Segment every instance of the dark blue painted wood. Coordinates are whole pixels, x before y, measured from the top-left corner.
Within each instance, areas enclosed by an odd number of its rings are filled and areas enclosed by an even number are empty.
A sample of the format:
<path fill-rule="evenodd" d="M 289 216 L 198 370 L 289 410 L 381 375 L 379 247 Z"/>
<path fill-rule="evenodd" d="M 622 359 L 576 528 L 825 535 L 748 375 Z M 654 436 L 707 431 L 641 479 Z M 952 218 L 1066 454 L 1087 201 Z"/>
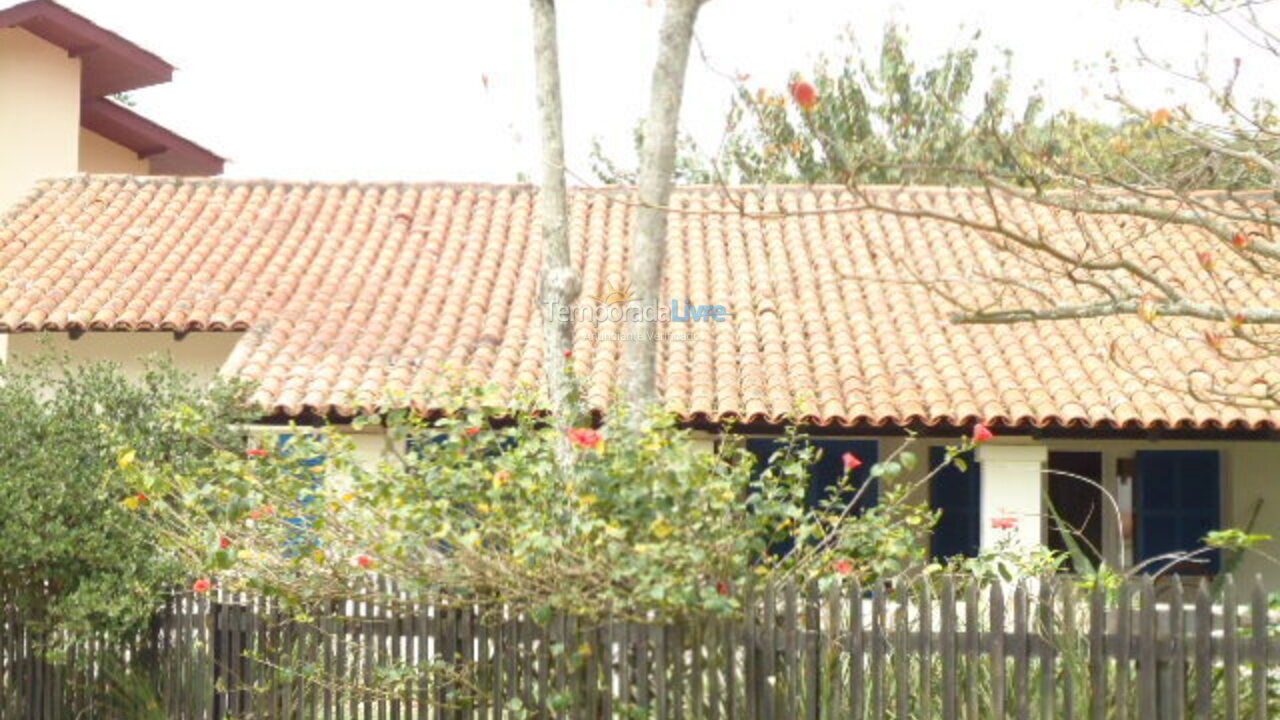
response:
<path fill-rule="evenodd" d="M 966 466 L 963 470 L 953 462 L 936 471 L 930 482 L 930 502 L 932 509 L 941 511 L 941 516 L 932 533 L 931 550 L 933 557 L 941 559 L 956 556 L 974 557 L 978 554 L 980 543 L 980 509 L 981 491 L 980 470 L 971 453 L 960 456 Z M 930 468 L 937 469 L 946 459 L 946 447 L 932 447 L 930 451 Z"/>
<path fill-rule="evenodd" d="M 814 508 L 832 494 L 844 475 L 843 455 L 847 452 L 853 453 L 863 463 L 853 471 L 850 485 L 842 495 L 842 500 L 847 502 L 857 498 L 856 513 L 878 504 L 879 482 L 871 477 L 870 471 L 878 460 L 878 442 L 871 440 L 814 438 L 809 442 L 821 452 L 819 459 L 810 467 L 809 480 L 805 499 L 806 507 Z M 746 447 L 756 458 L 756 473 L 760 473 L 783 441 L 773 438 L 752 438 L 747 440 Z M 789 551 L 793 545 L 792 541 L 776 544 L 771 550 L 776 553 L 784 553 Z M 859 494 L 858 490 L 865 485 L 867 489 Z"/>
<path fill-rule="evenodd" d="M 1137 452 L 1137 476 L 1134 494 L 1134 507 L 1136 519 L 1136 560 L 1140 562 L 1166 554 L 1193 551 L 1204 547 L 1204 537 L 1209 532 L 1220 528 L 1221 473 L 1219 452 L 1210 450 L 1162 450 Z M 1220 566 L 1220 552 L 1215 551 L 1195 557 L 1208 562 L 1189 563 L 1179 567 L 1178 571 L 1183 574 L 1196 572 L 1217 573 Z M 1146 568 L 1149 573 L 1166 567 L 1165 561 L 1156 561 Z"/>

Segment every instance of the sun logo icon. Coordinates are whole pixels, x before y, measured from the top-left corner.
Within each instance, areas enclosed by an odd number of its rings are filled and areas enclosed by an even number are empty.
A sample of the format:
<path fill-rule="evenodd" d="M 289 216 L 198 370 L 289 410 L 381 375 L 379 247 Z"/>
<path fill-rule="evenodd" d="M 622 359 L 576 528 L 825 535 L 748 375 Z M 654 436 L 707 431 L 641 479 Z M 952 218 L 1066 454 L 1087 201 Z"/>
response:
<path fill-rule="evenodd" d="M 601 305 L 625 305 L 635 299 L 630 284 L 625 283 L 617 285 L 611 283 L 608 287 L 608 292 L 601 296 L 594 296 L 590 299 Z"/>

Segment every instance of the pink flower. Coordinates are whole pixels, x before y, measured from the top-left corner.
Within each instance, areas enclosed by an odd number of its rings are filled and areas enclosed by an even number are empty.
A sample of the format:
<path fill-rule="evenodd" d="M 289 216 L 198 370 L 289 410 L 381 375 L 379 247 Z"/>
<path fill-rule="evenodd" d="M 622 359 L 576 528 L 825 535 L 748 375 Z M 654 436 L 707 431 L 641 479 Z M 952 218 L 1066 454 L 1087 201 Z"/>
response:
<path fill-rule="evenodd" d="M 211 581 L 207 578 L 199 578 L 193 583 L 192 588 L 193 592 L 200 594 L 207 593 L 212 587 Z"/>
<path fill-rule="evenodd" d="M 974 427 L 972 435 L 972 442 L 976 445 L 990 440 L 995 437 L 994 433 L 983 423 L 979 423 Z"/>
<path fill-rule="evenodd" d="M 1005 516 L 992 518 L 991 525 L 994 529 L 1001 530 L 1012 530 L 1018 527 L 1019 522 L 1017 517 Z"/>
<path fill-rule="evenodd" d="M 854 572 L 854 564 L 848 560 L 838 560 L 832 564 L 832 569 L 837 573 L 844 576 L 848 576 Z"/>
<path fill-rule="evenodd" d="M 246 451 L 246 456 L 251 457 L 265 457 L 269 455 L 268 451 L 261 449 L 251 449 Z"/>
<path fill-rule="evenodd" d="M 603 434 L 597 430 L 590 428 L 582 427 L 570 429 L 567 434 L 570 443 L 582 449 L 597 449 L 603 444 Z"/>
<path fill-rule="evenodd" d="M 846 472 L 852 471 L 863 464 L 861 460 L 852 452 L 845 452 L 842 456 L 843 465 Z"/>

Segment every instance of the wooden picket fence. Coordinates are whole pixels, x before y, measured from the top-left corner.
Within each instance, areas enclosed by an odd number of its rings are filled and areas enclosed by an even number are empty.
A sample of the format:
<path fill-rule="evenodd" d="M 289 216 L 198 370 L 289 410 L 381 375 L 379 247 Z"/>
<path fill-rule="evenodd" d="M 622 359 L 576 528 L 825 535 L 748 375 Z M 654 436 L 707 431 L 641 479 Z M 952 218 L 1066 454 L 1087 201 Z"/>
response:
<path fill-rule="evenodd" d="M 85 641 L 71 648 L 65 663 L 42 660 L 41 643 L 9 606 L 0 629 L 0 718 L 54 720 L 86 718 L 217 720 L 498 720 L 502 718 L 622 718 L 758 720 L 913 719 L 1264 720 L 1280 716 L 1280 637 L 1260 582 L 1241 597 L 1230 579 L 1216 599 L 1208 587 L 1135 580 L 1112 592 L 1083 591 L 1064 578 L 980 587 L 947 578 L 892 587 L 847 585 L 767 588 L 745 597 L 741 616 L 675 622 L 589 622 L 566 615 L 535 620 L 501 611 L 398 602 L 346 605 L 342 611 L 287 614 L 261 597 L 176 595 L 155 621 L 153 632 L 123 647 Z"/>

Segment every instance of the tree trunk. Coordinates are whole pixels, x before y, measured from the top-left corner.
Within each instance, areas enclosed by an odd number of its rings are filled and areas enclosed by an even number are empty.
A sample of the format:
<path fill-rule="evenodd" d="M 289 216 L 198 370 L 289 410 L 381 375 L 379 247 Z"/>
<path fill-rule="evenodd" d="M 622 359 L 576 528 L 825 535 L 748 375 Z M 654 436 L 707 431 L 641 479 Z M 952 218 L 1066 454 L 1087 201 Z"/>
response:
<path fill-rule="evenodd" d="M 576 383 L 571 371 L 572 361 L 573 327 L 569 313 L 570 305 L 580 293 L 580 278 L 572 263 L 568 235 L 568 204 L 565 175 L 564 142 L 557 40 L 556 10 L 554 0 L 531 0 L 533 21 L 537 92 L 543 159 L 542 183 L 539 196 L 542 234 L 542 271 L 539 298 L 543 322 L 544 370 L 553 421 L 559 428 L 566 429 L 577 422 L 579 413 Z M 565 440 L 565 453 L 571 451 Z"/>
<path fill-rule="evenodd" d="M 637 192 L 639 201 L 630 262 L 630 278 L 635 298 L 627 307 L 627 338 L 624 353 L 622 387 L 625 399 L 631 406 L 632 418 L 644 421 L 658 400 L 656 383 L 658 335 L 662 329 L 657 320 L 666 247 L 667 209 L 672 191 L 680 108 L 688 60 L 697 14 L 704 0 L 668 0 L 660 34 L 660 47 L 652 78 L 649 114 L 644 125 Z"/>

